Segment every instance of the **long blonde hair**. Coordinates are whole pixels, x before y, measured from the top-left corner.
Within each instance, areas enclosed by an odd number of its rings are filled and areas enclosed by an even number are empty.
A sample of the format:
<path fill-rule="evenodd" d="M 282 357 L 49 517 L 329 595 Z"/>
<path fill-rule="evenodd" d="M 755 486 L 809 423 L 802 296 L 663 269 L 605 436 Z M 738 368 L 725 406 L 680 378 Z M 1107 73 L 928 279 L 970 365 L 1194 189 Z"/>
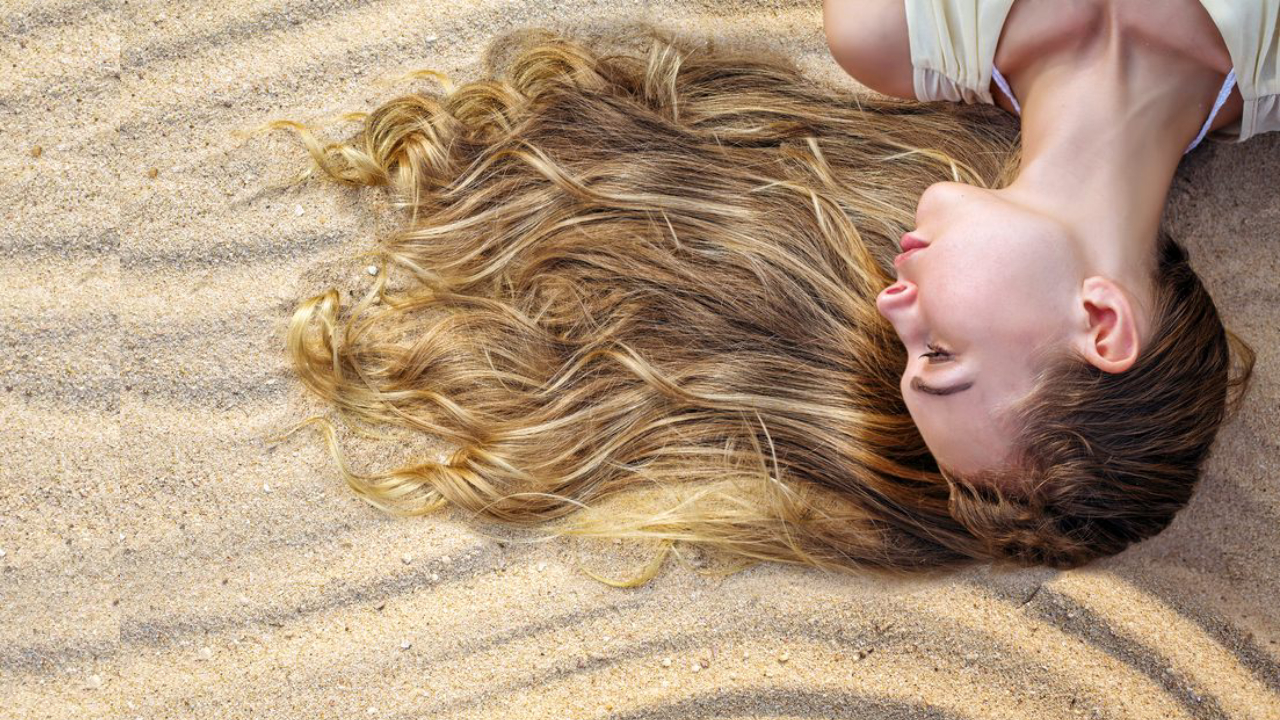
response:
<path fill-rule="evenodd" d="M 891 281 L 896 238 L 914 226 L 914 208 L 923 189 L 942 179 L 999 187 L 1017 170 L 1018 146 L 1014 123 L 993 107 L 914 103 L 862 96 L 809 81 L 786 58 L 720 48 L 647 28 L 629 37 L 640 52 L 606 52 L 586 42 L 534 31 L 506 38 L 490 50 L 516 48 L 485 78 L 445 92 L 405 94 L 376 108 L 351 140 L 323 144 L 301 123 L 275 122 L 298 132 L 314 162 L 297 180 L 320 174 L 351 186 L 385 186 L 409 221 L 378 244 L 380 272 L 371 291 L 348 309 L 335 289 L 300 303 L 288 330 L 288 351 L 302 381 L 352 423 L 407 428 L 439 437 L 457 447 L 452 454 L 369 475 L 354 474 L 337 455 L 345 479 L 364 499 L 392 513 L 423 514 L 448 503 L 502 522 L 531 526 L 562 518 L 559 533 L 691 543 L 749 561 L 776 560 L 833 569 L 913 570 L 1001 556 L 969 512 L 958 521 L 951 504 L 967 497 L 937 466 L 905 409 L 898 383 L 907 355 L 873 300 Z M 601 503 L 624 489 L 645 502 Z"/>

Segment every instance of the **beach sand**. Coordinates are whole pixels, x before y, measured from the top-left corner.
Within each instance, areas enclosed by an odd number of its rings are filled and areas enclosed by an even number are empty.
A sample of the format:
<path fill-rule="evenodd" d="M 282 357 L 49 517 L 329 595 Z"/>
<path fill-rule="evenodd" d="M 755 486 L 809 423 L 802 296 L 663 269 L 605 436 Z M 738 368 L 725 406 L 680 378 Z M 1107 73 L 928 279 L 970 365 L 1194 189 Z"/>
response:
<path fill-rule="evenodd" d="M 828 56 L 817 1 L 292 1 L 215 3 L 9 0 L 0 10 L 0 124 L 9 143 L 0 166 L 0 694 L 5 718 L 1152 718 L 1280 718 L 1280 432 L 1280 272 L 1280 133 L 1236 145 L 1210 142 L 1185 159 L 1171 194 L 1170 220 L 1231 326 L 1259 351 L 1255 385 L 1242 415 L 1223 429 L 1200 490 L 1166 532 L 1118 556 L 1071 572 L 976 570 L 908 581 L 840 576 L 771 563 L 717 579 L 673 561 L 644 588 L 617 590 L 585 576 L 578 567 L 621 578 L 643 565 L 652 547 L 561 539 L 547 542 L 472 521 L 452 510 L 410 520 L 389 517 L 361 502 L 345 486 L 313 430 L 274 444 L 269 438 L 324 407 L 303 392 L 284 361 L 283 330 L 296 301 L 329 286 L 367 283 L 355 253 L 369 248 L 388 222 L 381 196 L 318 183 L 287 192 L 267 189 L 305 166 L 305 154 L 291 134 L 236 135 L 272 118 L 319 120 L 365 109 L 430 82 L 389 84 L 403 71 L 430 66 L 462 82 L 479 77 L 481 52 L 494 35 L 528 25 L 571 30 L 585 22 L 649 19 L 671 29 L 780 49 L 824 82 L 857 90 Z M 404 445 L 350 444 L 356 467 L 378 467 L 404 456 Z"/>

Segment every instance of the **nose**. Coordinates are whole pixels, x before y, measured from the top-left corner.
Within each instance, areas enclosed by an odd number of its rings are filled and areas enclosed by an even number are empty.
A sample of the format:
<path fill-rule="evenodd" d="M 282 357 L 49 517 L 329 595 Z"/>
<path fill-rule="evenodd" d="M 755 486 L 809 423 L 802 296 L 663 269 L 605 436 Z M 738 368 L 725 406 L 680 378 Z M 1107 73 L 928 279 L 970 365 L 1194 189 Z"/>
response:
<path fill-rule="evenodd" d="M 917 291 L 916 285 L 908 280 L 900 279 L 879 293 L 876 301 L 879 312 L 887 317 L 903 308 L 910 306 L 914 301 Z"/>

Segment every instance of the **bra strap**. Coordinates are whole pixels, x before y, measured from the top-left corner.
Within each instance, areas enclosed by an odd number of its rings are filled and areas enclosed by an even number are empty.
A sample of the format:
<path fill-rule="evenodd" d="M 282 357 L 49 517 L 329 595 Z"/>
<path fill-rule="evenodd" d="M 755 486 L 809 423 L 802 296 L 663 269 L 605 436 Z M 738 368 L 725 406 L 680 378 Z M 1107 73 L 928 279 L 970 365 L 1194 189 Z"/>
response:
<path fill-rule="evenodd" d="M 1211 113 L 1196 137 L 1190 144 L 1184 152 L 1184 155 L 1196 147 L 1202 140 L 1208 132 L 1216 114 L 1229 96 L 1236 82 L 1234 67 L 1228 74 L 1212 108 Z"/>
<path fill-rule="evenodd" d="M 1019 103 L 1014 96 L 1007 82 L 998 69 L 992 64 L 992 70 L 993 78 L 1000 89 L 1007 96 L 1014 108 L 1016 114 L 1020 116 L 1021 112 Z"/>

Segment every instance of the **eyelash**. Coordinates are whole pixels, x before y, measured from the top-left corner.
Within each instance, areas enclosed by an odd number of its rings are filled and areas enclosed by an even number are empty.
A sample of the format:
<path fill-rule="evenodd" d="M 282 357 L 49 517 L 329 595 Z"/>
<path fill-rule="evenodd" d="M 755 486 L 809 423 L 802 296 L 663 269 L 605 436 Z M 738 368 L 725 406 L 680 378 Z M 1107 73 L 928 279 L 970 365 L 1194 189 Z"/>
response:
<path fill-rule="evenodd" d="M 931 352 L 922 354 L 921 357 L 931 358 L 947 358 L 951 357 L 951 353 L 931 343 L 927 343 L 926 346 Z"/>

